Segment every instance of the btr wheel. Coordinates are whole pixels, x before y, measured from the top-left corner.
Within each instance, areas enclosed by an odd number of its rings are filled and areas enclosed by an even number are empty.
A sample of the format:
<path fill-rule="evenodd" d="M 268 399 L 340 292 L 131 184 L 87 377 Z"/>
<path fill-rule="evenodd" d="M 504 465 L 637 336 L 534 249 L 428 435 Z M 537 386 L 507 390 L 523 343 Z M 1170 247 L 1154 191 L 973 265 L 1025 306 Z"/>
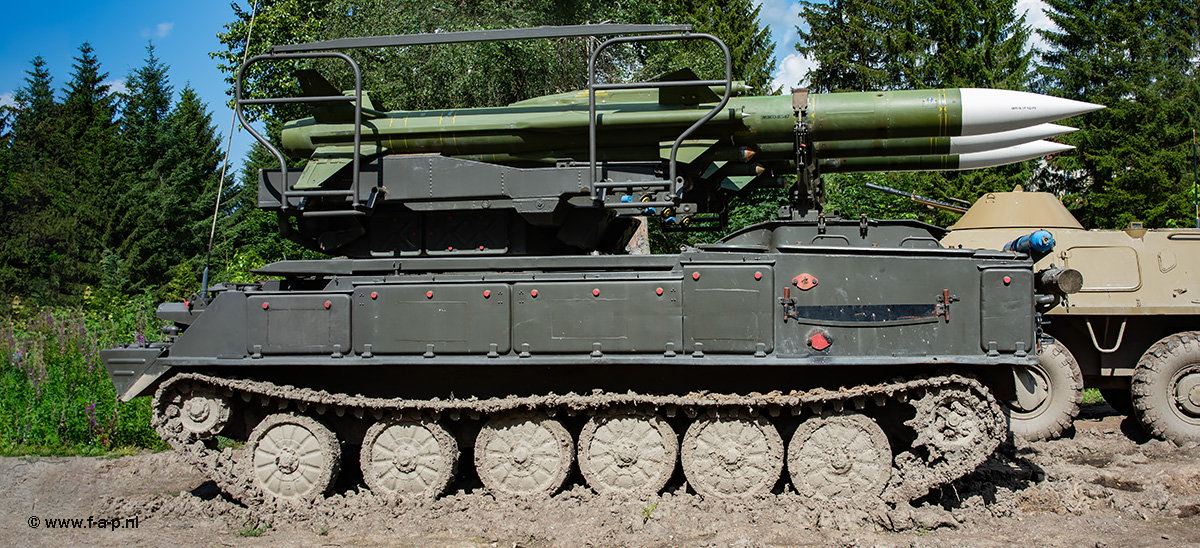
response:
<path fill-rule="evenodd" d="M 378 494 L 431 499 L 441 494 L 449 485 L 457 470 L 459 451 L 456 441 L 439 423 L 428 421 L 405 421 L 382 421 L 371 426 L 367 431 L 362 444 L 360 463 L 365 482 L 372 492 Z"/>
<path fill-rule="evenodd" d="M 707 497 L 720 498 L 747 497 L 769 493 L 779 479 L 783 465 L 783 445 L 775 426 L 762 416 L 752 418 L 705 418 L 696 420 L 687 430 L 681 448 L 681 462 L 687 481 L 697 493 Z"/>
<path fill-rule="evenodd" d="M 481 429 L 475 444 L 475 462 L 477 473 L 484 486 L 494 493 L 512 496 L 540 495 L 549 496 L 562 487 L 570 470 L 573 459 L 573 443 L 570 435 L 561 423 L 543 415 L 514 413 L 493 417 Z"/>
<path fill-rule="evenodd" d="M 1185 332 L 1168 336 L 1158 341 L 1145 352 L 1137 364 L 1131 386 L 1134 411 L 1141 423 L 1151 435 L 1173 441 L 1180 444 L 1192 441 L 1200 441 L 1200 332 Z"/>
<path fill-rule="evenodd" d="M 1005 408 L 1010 420 L 1010 428 L 1015 436 L 1032 441 L 1058 438 L 1071 425 L 1078 414 L 1083 390 L 1082 376 L 1077 361 L 1062 344 L 1056 342 L 1041 345 L 1038 365 L 1014 368 L 1016 398 L 1006 403 Z"/>
<path fill-rule="evenodd" d="M 252 482 L 269 498 L 288 500 L 310 500 L 319 498 L 330 489 L 338 473 L 340 462 L 340 448 L 334 433 L 311 417 L 289 414 L 277 414 L 266 417 L 253 431 L 244 447 L 252 467 Z"/>

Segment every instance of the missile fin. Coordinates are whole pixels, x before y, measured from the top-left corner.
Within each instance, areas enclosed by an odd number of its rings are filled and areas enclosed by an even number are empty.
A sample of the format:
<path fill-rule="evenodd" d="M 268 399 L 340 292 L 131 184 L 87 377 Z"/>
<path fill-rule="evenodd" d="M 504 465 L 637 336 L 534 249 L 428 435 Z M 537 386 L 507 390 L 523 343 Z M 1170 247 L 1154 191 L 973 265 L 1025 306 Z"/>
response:
<path fill-rule="evenodd" d="M 320 188 L 323 183 L 353 161 L 353 146 L 324 146 L 317 149 L 306 165 L 297 183 L 294 188 L 298 190 L 310 190 Z M 362 155 L 370 155 L 379 152 L 379 147 L 369 144 L 362 144 Z"/>
<path fill-rule="evenodd" d="M 687 164 L 692 162 L 711 149 L 719 141 L 712 139 L 695 139 L 682 142 L 677 152 L 676 159 L 678 162 Z M 660 153 L 660 159 L 669 160 L 674 141 L 663 141 L 659 143 Z"/>
<path fill-rule="evenodd" d="M 347 92 L 340 91 L 314 69 L 303 69 L 294 72 L 302 91 L 302 95 L 306 97 L 334 96 L 339 95 L 352 95 L 353 91 Z M 311 105 L 310 109 L 316 122 L 323 124 L 352 123 L 354 119 L 354 110 L 351 102 L 344 103 L 319 103 Z M 363 90 L 363 118 L 376 118 L 383 116 L 375 110 L 369 96 L 369 92 Z"/>
<path fill-rule="evenodd" d="M 710 87 L 697 85 L 696 86 L 668 87 L 659 89 L 658 96 L 660 105 L 693 105 L 703 103 L 716 103 L 722 99 Z M 658 81 L 684 81 L 699 80 L 698 76 L 689 68 L 685 68 L 660 77 Z"/>

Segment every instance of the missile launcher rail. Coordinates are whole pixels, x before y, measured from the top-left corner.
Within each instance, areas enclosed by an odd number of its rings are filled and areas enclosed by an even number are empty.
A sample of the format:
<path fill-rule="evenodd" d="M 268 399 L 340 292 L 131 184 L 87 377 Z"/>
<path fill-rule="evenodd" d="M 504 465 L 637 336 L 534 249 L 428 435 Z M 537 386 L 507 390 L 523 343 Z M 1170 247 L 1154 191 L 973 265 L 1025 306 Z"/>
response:
<path fill-rule="evenodd" d="M 578 471 L 592 489 L 625 497 L 653 493 L 678 480 L 709 499 L 760 496 L 791 487 L 815 499 L 901 504 L 976 469 L 1007 436 L 1004 401 L 1015 396 L 1014 369 L 1036 365 L 1041 342 L 1038 305 L 1058 298 L 1023 253 L 941 248 L 941 229 L 913 221 L 844 220 L 819 214 L 819 160 L 812 140 L 849 126 L 844 139 L 916 137 L 950 122 L 909 112 L 910 126 L 879 128 L 847 114 L 842 124 L 819 104 L 924 105 L 925 93 L 739 98 L 727 64 L 725 81 L 702 81 L 680 72 L 667 85 L 599 84 L 590 69 L 588 91 L 530 99 L 509 107 L 420 113 L 376 111 L 360 84 L 345 99 L 314 72 L 299 73 L 306 100 L 317 99 L 313 118 L 287 123 L 283 148 L 312 158 L 302 174 L 287 168 L 282 151 L 271 148 L 282 168 L 260 172 L 259 206 L 279 213 L 281 234 L 344 259 L 275 262 L 256 272 L 275 279 L 249 284 L 218 284 L 182 303 L 165 303 L 157 310 L 171 342 L 107 349 L 101 354 L 122 399 L 154 394 L 154 426 L 230 494 L 248 503 L 317 499 L 332 489 L 343 462 L 358 462 L 367 488 L 380 497 L 437 497 L 459 477 L 476 477 L 497 496 L 550 496 Z M 722 212 L 724 195 L 759 184 L 778 183 L 781 168 L 801 175 L 782 219 L 742 229 L 715 243 L 667 255 L 623 255 L 633 219 L 618 212 L 686 216 Z M 304 49 L 660 31 L 659 27 L 598 26 L 362 39 L 277 48 L 265 58 L 292 59 Z M 239 72 L 237 107 L 293 100 L 242 98 L 245 64 Z M 217 435 L 247 441 L 243 450 L 216 450 Z M 464 117 L 448 147 L 442 120 Z M 533 121 L 553 129 L 548 139 L 530 138 Z M 973 130 L 1008 131 L 985 117 Z M 657 35 L 606 42 L 670 39 Z"/>

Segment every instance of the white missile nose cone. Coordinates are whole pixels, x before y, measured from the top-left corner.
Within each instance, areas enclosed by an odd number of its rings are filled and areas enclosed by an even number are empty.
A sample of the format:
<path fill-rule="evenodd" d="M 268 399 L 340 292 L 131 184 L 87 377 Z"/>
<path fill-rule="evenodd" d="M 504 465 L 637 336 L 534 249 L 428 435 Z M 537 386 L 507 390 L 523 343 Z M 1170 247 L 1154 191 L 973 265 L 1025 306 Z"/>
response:
<path fill-rule="evenodd" d="M 1032 93 L 1008 90 L 972 88 L 961 88 L 963 136 L 999 132 L 1051 122 L 1105 108 L 1101 105 Z"/>
<path fill-rule="evenodd" d="M 1048 141 L 1039 140 L 1014 146 L 989 151 L 963 154 L 959 156 L 959 169 L 972 169 L 1004 165 L 1032 159 L 1043 156 L 1074 149 L 1074 146 Z"/>
<path fill-rule="evenodd" d="M 949 154 L 963 154 L 1000 149 L 1048 138 L 1076 131 L 1078 129 L 1051 123 L 1046 123 L 1028 127 L 996 133 L 955 137 L 950 138 Z"/>

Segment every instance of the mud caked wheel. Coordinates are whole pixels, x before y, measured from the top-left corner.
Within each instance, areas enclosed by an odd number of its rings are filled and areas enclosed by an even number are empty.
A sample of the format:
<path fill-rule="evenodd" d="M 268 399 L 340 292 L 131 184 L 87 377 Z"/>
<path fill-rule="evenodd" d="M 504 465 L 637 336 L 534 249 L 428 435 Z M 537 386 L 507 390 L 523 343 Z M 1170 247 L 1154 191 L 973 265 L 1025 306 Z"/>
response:
<path fill-rule="evenodd" d="M 251 433 L 245 447 L 246 455 L 251 467 L 251 481 L 269 498 L 302 501 L 320 498 L 331 488 L 340 466 L 340 448 L 335 435 L 327 428 L 315 420 L 305 416 L 289 414 L 273 414 L 262 420 Z"/>
<path fill-rule="evenodd" d="M 763 416 L 753 418 L 729 417 L 698 419 L 689 426 L 681 447 L 681 462 L 687 481 L 697 493 L 707 497 L 720 498 L 748 497 L 769 493 L 779 479 L 783 465 L 783 443 L 775 427 Z"/>
<path fill-rule="evenodd" d="M 673 429 L 660 417 L 651 413 L 606 412 L 590 418 L 581 432 L 578 450 L 579 467 L 588 484 L 598 493 L 631 496 L 656 493 L 664 487 L 674 471 L 678 453 L 678 439 Z"/>
<path fill-rule="evenodd" d="M 475 443 L 475 462 L 477 473 L 484 486 L 494 493 L 512 496 L 549 496 L 562 487 L 569 473 L 574 455 L 573 440 L 564 426 L 558 421 L 541 414 L 510 413 L 492 417 L 481 429 Z"/>
<path fill-rule="evenodd" d="M 371 426 L 365 434 L 360 455 L 360 462 L 365 483 L 375 494 L 431 499 L 446 491 L 457 470 L 459 451 L 455 438 L 436 422 L 403 420 L 379 422 Z"/>
<path fill-rule="evenodd" d="M 1032 441 L 1057 438 L 1072 425 L 1074 418 L 1078 415 L 1083 389 L 1082 376 L 1077 362 L 1067 348 L 1058 342 L 1041 345 L 1038 364 L 1034 366 L 1018 367 L 1014 369 L 1016 399 L 1005 403 L 1004 407 L 1010 419 L 1010 428 L 1015 436 Z"/>
<path fill-rule="evenodd" d="M 180 403 L 180 423 L 186 431 L 192 433 L 199 439 L 209 439 L 223 431 L 228 422 L 230 414 L 230 408 L 228 400 L 220 395 L 212 388 L 203 386 L 195 386 L 187 393 L 182 395 Z"/>
<path fill-rule="evenodd" d="M 1137 364 L 1132 381 L 1132 403 L 1136 415 L 1149 434 L 1167 439 L 1180 444 L 1193 441 L 1200 441 L 1200 332 L 1185 332 L 1168 336 L 1158 341 L 1145 352 Z"/>
<path fill-rule="evenodd" d="M 824 500 L 849 502 L 879 497 L 887 485 L 892 473 L 892 451 L 886 435 L 881 427 L 869 417 L 854 412 L 827 417 L 813 416 L 805 420 L 797 429 L 788 445 L 787 466 L 793 485 L 798 493 L 806 497 Z"/>

